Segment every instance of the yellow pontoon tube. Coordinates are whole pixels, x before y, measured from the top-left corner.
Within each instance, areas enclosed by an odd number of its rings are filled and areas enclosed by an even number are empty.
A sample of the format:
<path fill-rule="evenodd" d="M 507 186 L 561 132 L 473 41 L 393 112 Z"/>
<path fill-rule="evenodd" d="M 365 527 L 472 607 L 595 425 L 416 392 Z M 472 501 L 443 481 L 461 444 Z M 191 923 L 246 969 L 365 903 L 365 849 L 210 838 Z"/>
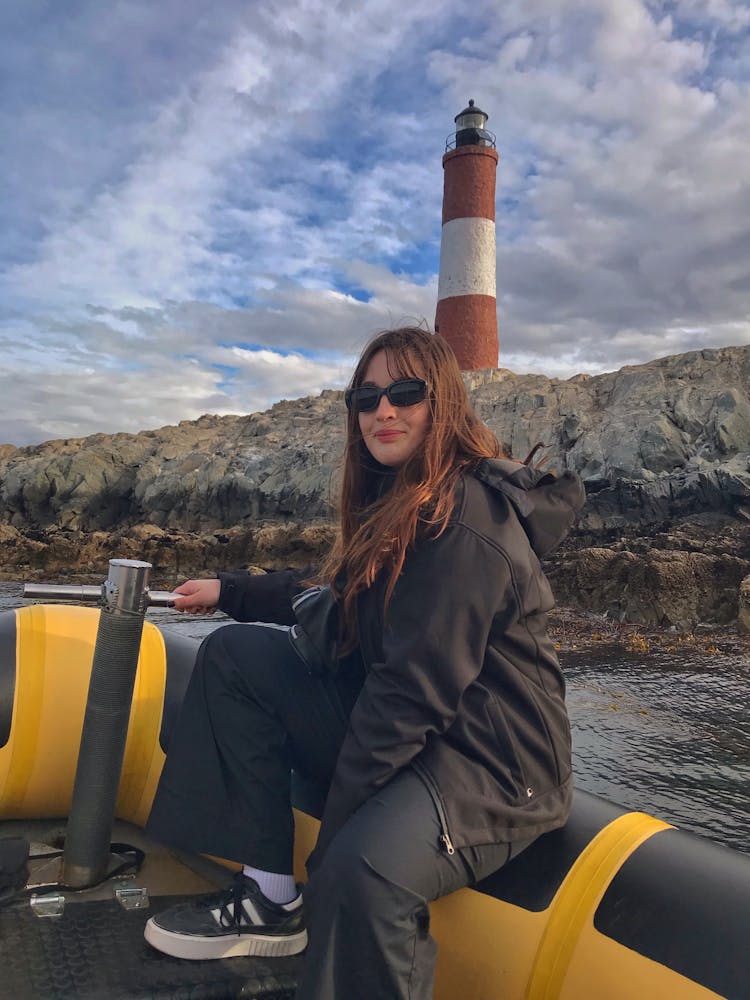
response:
<path fill-rule="evenodd" d="M 579 791 L 567 827 L 542 838 L 507 867 L 472 889 L 463 890 L 431 905 L 432 931 L 439 945 L 435 1000 L 558 1000 L 647 1000 L 705 1000 L 717 997 L 746 1000 L 750 997 L 750 857 L 673 828 L 643 813 L 627 811 Z M 0 820 L 67 816 L 69 811 L 99 613 L 88 608 L 37 605 L 0 614 Z M 143 826 L 148 815 L 172 729 L 194 661 L 197 642 L 145 623 L 117 808 L 117 816 Z M 295 784 L 297 878 L 304 878 L 304 860 L 315 840 L 319 811 L 314 789 Z"/>

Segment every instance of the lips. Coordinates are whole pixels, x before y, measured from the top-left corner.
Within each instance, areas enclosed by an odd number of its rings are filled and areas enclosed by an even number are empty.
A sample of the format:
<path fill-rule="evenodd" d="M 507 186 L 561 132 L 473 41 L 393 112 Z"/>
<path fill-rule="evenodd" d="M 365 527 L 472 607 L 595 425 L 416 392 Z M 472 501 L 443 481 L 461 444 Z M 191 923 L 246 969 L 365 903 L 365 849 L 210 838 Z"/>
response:
<path fill-rule="evenodd" d="M 388 441 L 393 440 L 401 436 L 404 432 L 397 430 L 389 430 L 387 431 L 381 431 L 376 433 L 375 436 L 378 440 L 383 441 Z"/>

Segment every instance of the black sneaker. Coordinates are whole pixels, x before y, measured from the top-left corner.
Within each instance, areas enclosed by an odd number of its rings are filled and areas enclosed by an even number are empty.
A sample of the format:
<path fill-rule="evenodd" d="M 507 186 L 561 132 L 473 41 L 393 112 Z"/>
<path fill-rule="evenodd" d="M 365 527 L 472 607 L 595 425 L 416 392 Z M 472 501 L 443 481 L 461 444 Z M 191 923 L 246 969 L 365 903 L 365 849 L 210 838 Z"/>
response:
<path fill-rule="evenodd" d="M 217 959 L 251 955 L 255 956 L 276 957 L 297 954 L 305 949 L 307 940 L 301 894 L 288 904 L 276 904 L 265 897 L 254 880 L 240 872 L 235 877 L 233 885 L 222 892 L 199 897 L 192 901 L 174 906 L 151 918 L 144 929 L 145 939 L 155 948 L 174 957 L 194 960 Z"/>

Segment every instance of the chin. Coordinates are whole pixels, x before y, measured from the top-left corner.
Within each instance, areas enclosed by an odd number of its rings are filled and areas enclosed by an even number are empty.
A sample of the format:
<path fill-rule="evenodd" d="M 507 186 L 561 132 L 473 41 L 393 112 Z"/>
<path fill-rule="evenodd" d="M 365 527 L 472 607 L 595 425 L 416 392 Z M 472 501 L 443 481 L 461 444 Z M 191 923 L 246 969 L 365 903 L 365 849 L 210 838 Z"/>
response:
<path fill-rule="evenodd" d="M 392 450 L 382 447 L 371 452 L 372 457 L 382 466 L 393 470 L 401 467 L 411 458 L 414 452 L 413 450 Z"/>

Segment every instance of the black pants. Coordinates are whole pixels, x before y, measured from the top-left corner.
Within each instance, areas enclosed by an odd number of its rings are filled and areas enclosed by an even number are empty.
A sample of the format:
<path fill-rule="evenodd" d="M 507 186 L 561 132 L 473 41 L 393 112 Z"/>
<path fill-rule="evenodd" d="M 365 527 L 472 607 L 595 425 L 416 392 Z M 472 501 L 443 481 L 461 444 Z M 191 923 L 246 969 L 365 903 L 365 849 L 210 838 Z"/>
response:
<path fill-rule="evenodd" d="M 148 823 L 149 833 L 168 843 L 280 873 L 292 873 L 294 827 L 290 798 L 291 769 L 324 786 L 329 785 L 351 710 L 362 683 L 361 670 L 354 669 L 336 679 L 312 675 L 292 647 L 286 628 L 252 624 L 223 626 L 203 641 L 172 738 Z"/>
<path fill-rule="evenodd" d="M 330 783 L 350 712 L 362 683 L 362 671 L 353 661 L 334 678 L 312 675 L 292 647 L 286 630 L 264 625 L 228 625 L 216 631 L 203 642 L 172 741 L 147 827 L 159 840 L 281 873 L 292 873 L 293 817 L 290 802 L 290 769 L 322 785 Z M 361 807 L 335 836 L 304 892 L 310 939 L 298 1000 L 402 1000 L 427 1000 L 432 994 L 435 945 L 429 933 L 428 902 L 490 874 L 527 844 L 498 844 L 460 850 L 450 857 L 439 846 L 440 825 L 432 799 L 416 773 L 407 768 Z"/>

